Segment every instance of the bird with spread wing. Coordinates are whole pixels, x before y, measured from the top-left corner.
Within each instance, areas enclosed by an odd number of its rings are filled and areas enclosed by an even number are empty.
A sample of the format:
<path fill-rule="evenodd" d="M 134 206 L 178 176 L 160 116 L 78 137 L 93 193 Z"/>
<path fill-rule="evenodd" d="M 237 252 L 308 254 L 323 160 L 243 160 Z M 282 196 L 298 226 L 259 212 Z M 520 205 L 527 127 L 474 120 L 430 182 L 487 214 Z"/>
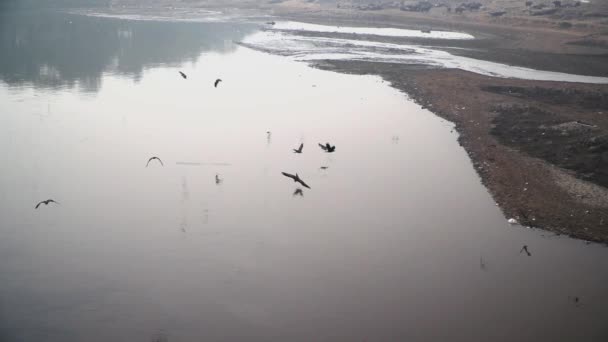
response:
<path fill-rule="evenodd" d="M 293 149 L 293 152 L 296 153 L 301 154 L 303 150 L 303 144 L 302 142 L 298 149 Z"/>
<path fill-rule="evenodd" d="M 160 162 L 161 166 L 165 166 L 164 165 L 161 159 L 155 156 L 154 156 L 152 157 L 151 157 L 148 161 L 146 165 L 147 168 L 149 164 L 152 160 L 158 160 Z"/>
<path fill-rule="evenodd" d="M 336 147 L 335 145 L 333 146 L 328 143 L 327 143 L 324 145 L 319 143 L 318 145 L 326 152 L 329 153 L 333 153 L 335 151 Z"/>
<path fill-rule="evenodd" d="M 309 189 L 311 188 L 301 179 L 297 173 L 294 175 L 284 172 L 282 172 L 283 175 L 294 180 L 294 182 L 300 183 L 303 186 Z"/>
<path fill-rule="evenodd" d="M 59 204 L 59 203 L 52 199 L 47 199 L 47 200 L 39 202 L 35 207 L 35 209 L 38 209 L 41 204 L 48 205 L 50 203 L 52 203 Z"/>

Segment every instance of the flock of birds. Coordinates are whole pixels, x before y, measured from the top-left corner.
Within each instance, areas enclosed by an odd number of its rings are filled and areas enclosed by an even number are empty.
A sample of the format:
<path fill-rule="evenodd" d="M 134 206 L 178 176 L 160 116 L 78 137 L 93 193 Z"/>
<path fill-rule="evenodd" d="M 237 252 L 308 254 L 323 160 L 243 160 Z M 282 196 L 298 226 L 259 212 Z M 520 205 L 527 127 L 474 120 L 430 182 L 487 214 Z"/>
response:
<path fill-rule="evenodd" d="M 298 183 L 307 188 L 310 189 L 310 186 L 305 183 L 300 177 L 297 172 L 295 175 L 286 172 L 282 172 L 283 175 L 294 180 L 294 182 Z M 329 143 L 323 144 L 318 143 L 322 150 L 328 153 L 332 153 L 336 151 L 336 146 Z M 43 204 L 47 206 L 51 203 L 58 204 L 60 203 L 52 199 L 48 199 L 39 202 L 35 207 L 36 210 Z M 160 158 L 156 156 L 151 156 L 148 160 L 145 167 L 148 167 L 152 161 L 158 161 L 162 167 L 164 165 L 163 161 Z M 297 149 L 293 149 L 294 153 L 298 153 L 299 154 L 303 153 L 304 144 L 302 142 Z M 216 174 L 215 179 L 216 184 L 220 185 L 223 180 L 219 177 L 219 174 Z M 303 192 L 300 188 L 295 190 L 294 195 L 303 196 Z M 183 72 L 179 70 L 179 73 L 183 79 L 187 79 L 189 77 Z M 214 83 L 214 87 L 216 88 L 222 80 L 218 78 Z M 327 166 L 323 166 L 320 168 L 324 170 L 328 168 Z M 270 137 L 270 130 L 266 132 Z"/>
<path fill-rule="evenodd" d="M 310 186 L 303 181 L 297 173 L 295 175 L 286 172 L 282 172 L 282 175 L 291 179 L 296 183 L 298 183 L 304 187 L 310 189 Z M 326 153 L 334 153 L 337 147 L 328 143 L 323 144 L 319 143 L 319 147 Z M 60 203 L 52 199 L 47 199 L 38 203 L 35 207 L 36 210 L 42 205 L 48 206 L 51 203 L 58 204 Z M 164 164 L 160 158 L 156 156 L 151 156 L 146 163 L 147 168 L 151 162 L 156 160 L 162 167 Z M 304 144 L 302 142 L 298 148 L 293 149 L 293 153 L 299 154 L 303 153 Z M 526 244 L 521 248 L 520 253 L 525 252 L 527 256 L 531 256 L 531 255 Z M 303 189 L 298 188 L 294 191 L 293 196 L 303 196 Z M 486 265 L 483 259 L 480 256 L 480 267 L 482 270 L 486 270 Z M 217 173 L 215 176 L 215 183 L 219 185 L 223 181 Z M 219 78 L 214 81 L 214 87 L 217 88 L 218 84 L 223 81 Z M 187 79 L 187 75 L 180 70 L 179 73 L 183 79 Z M 578 305 L 579 301 L 579 297 L 572 297 L 573 301 Z M 320 169 L 325 170 L 329 167 L 321 165 Z M 271 132 L 267 130 L 268 137 L 270 137 Z"/>
<path fill-rule="evenodd" d="M 298 183 L 309 189 L 311 188 L 301 179 L 297 173 L 295 175 L 284 172 L 282 172 L 283 175 L 294 180 L 294 182 Z M 327 143 L 324 145 L 319 143 L 320 148 L 329 154 L 335 152 L 336 146 L 329 143 Z M 299 154 L 303 153 L 303 149 L 304 145 L 302 142 L 297 149 L 293 149 L 293 152 Z M 303 195 L 302 189 L 295 189 L 294 196 L 298 195 L 299 197 Z M 321 169 L 324 170 L 328 168 L 327 166 L 321 166 Z"/>
<path fill-rule="evenodd" d="M 310 189 L 310 186 L 305 183 L 300 177 L 297 172 L 295 175 L 286 172 L 282 172 L 283 175 L 294 180 L 294 182 L 298 183 L 307 188 Z M 336 151 L 336 146 L 328 143 L 324 144 L 318 144 L 324 151 L 328 153 L 332 153 Z M 152 161 L 157 160 L 163 167 L 164 165 L 161 159 L 157 155 L 149 158 L 146 164 L 147 168 Z M 293 152 L 295 153 L 302 154 L 304 145 L 302 142 L 297 149 L 293 149 Z M 221 184 L 222 180 L 219 176 L 219 174 L 216 174 L 215 179 L 216 184 Z M 298 189 L 293 193 L 302 197 L 303 193 L 301 189 Z M 49 200 L 41 202 L 36 206 L 36 210 L 39 205 L 43 203 L 47 205 L 49 201 L 54 202 L 51 198 Z M 320 166 L 324 170 L 328 168 L 327 166 Z"/>
<path fill-rule="evenodd" d="M 309 185 L 301 179 L 298 173 L 292 174 L 286 172 L 282 172 L 282 175 L 291 179 L 296 183 L 298 183 L 304 187 L 310 189 Z M 327 153 L 334 153 L 337 147 L 328 142 L 324 144 L 318 144 L 321 149 Z M 48 199 L 38 203 L 35 207 L 37 210 L 42 204 L 49 205 L 50 203 L 59 204 L 59 203 L 52 199 Z M 156 156 L 151 156 L 148 160 L 145 167 L 148 167 L 150 163 L 155 160 L 159 162 L 162 167 L 164 164 L 160 158 Z M 303 153 L 304 144 L 302 142 L 297 149 L 293 149 L 293 153 L 299 154 Z M 532 256 L 525 244 L 520 251 L 520 255 L 524 251 L 528 256 Z M 294 196 L 303 196 L 303 190 L 298 188 L 293 193 Z M 217 173 L 215 176 L 215 183 L 219 185 L 223 181 Z M 218 84 L 223 81 L 219 78 L 214 81 L 214 87 L 217 88 Z M 480 260 L 480 266 L 483 270 L 486 268 L 485 264 L 481 258 Z M 187 79 L 187 75 L 180 70 L 179 73 L 183 79 Z M 326 170 L 328 166 L 321 166 L 321 170 Z M 270 137 L 270 130 L 266 132 Z"/>

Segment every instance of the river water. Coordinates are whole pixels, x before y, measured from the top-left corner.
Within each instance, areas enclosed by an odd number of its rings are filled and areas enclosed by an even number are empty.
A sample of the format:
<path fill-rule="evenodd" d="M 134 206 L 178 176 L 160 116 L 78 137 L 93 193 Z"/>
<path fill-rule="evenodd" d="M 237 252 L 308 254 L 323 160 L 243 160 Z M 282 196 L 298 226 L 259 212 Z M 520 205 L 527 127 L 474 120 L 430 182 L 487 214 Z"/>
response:
<path fill-rule="evenodd" d="M 421 108 L 377 77 L 346 75 L 313 69 L 289 56 L 271 54 L 237 44 L 260 35 L 260 25 L 241 20 L 192 22 L 87 16 L 53 12 L 4 13 L 0 22 L 0 151 L 4 161 L 0 169 L 0 341 L 607 341 L 608 337 L 608 249 L 508 223 L 477 176 L 450 123 Z M 299 187 L 280 172 L 298 173 L 311 189 Z M 336 153 L 323 153 L 317 143 L 336 144 Z M 33 209 L 37 202 L 50 198 L 60 203 Z M 303 142 L 303 154 L 291 152 Z M 531 257 L 519 252 L 527 244 Z M 164 163 L 149 162 L 156 155 Z"/>

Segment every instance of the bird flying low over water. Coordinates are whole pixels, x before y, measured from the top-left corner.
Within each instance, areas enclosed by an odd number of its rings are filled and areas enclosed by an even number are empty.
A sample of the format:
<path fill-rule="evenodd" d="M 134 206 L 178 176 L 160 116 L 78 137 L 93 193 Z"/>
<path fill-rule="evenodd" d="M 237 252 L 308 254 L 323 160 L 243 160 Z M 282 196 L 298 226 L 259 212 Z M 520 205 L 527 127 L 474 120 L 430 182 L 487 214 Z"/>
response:
<path fill-rule="evenodd" d="M 302 142 L 298 149 L 293 149 L 293 152 L 296 153 L 302 153 L 303 148 L 303 144 Z"/>
<path fill-rule="evenodd" d="M 319 145 L 325 152 L 330 153 L 334 152 L 336 148 L 335 144 L 334 146 L 333 146 L 328 143 L 327 143 L 324 145 L 319 143 Z"/>
<path fill-rule="evenodd" d="M 529 256 L 531 256 L 531 254 L 528 249 L 528 246 L 526 245 L 524 245 L 520 251 L 520 255 L 523 252 L 527 252 L 525 253 Z"/>
<path fill-rule="evenodd" d="M 217 79 L 214 83 L 214 87 L 218 88 L 217 87 L 218 85 L 222 80 L 221 79 Z"/>
<path fill-rule="evenodd" d="M 179 74 L 185 79 L 187 79 L 187 75 L 181 71 L 179 71 Z"/>
<path fill-rule="evenodd" d="M 35 209 L 38 209 L 41 204 L 48 205 L 49 203 L 53 203 L 60 204 L 52 199 L 47 199 L 47 200 L 39 202 L 35 207 Z"/>
<path fill-rule="evenodd" d="M 299 183 L 303 186 L 310 189 L 310 188 L 305 182 L 301 180 L 298 174 L 294 175 L 284 172 L 282 172 L 283 175 L 289 178 L 292 178 L 294 181 Z"/>
<path fill-rule="evenodd" d="M 155 156 L 153 157 L 151 157 L 148 161 L 146 165 L 147 168 L 149 164 L 152 160 L 158 160 L 163 167 L 164 165 L 160 158 L 159 158 Z"/>

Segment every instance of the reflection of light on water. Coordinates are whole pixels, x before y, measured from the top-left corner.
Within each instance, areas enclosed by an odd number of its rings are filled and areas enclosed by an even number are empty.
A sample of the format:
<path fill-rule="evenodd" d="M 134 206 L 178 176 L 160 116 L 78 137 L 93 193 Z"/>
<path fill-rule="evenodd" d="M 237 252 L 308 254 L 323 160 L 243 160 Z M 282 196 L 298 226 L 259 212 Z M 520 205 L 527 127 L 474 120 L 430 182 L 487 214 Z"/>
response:
<path fill-rule="evenodd" d="M 604 77 L 587 76 L 532 69 L 453 55 L 448 52 L 415 45 L 409 45 L 350 39 L 300 36 L 283 32 L 261 31 L 246 37 L 243 41 L 244 46 L 276 54 L 284 55 L 300 61 L 331 60 L 347 60 L 370 61 L 412 64 L 422 64 L 437 67 L 460 69 L 484 75 L 496 77 L 538 80 L 595 83 L 601 84 L 608 83 L 608 78 Z"/>

